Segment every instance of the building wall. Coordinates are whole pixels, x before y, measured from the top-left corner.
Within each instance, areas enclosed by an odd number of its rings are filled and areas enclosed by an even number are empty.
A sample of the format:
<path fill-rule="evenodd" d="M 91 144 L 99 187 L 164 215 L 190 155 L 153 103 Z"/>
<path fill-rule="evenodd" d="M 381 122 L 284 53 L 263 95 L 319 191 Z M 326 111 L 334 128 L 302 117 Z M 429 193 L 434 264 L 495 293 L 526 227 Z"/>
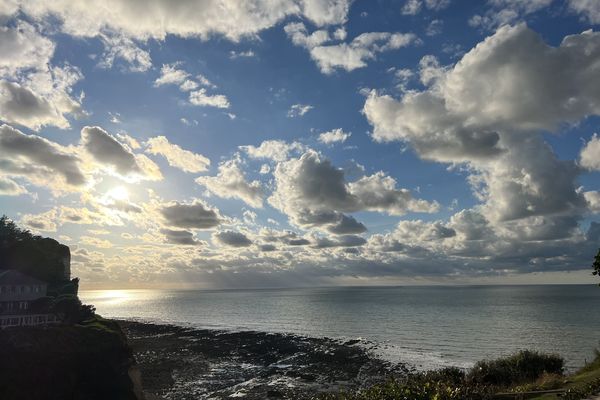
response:
<path fill-rule="evenodd" d="M 43 325 L 51 323 L 58 323 L 59 321 L 54 314 L 24 314 L 20 315 L 14 314 L 16 315 L 0 315 L 0 329 L 17 326 L 30 326 Z"/>
<path fill-rule="evenodd" d="M 47 284 L 42 283 L 35 285 L 0 285 L 0 302 L 9 301 L 32 301 L 41 297 L 46 296 L 47 292 Z"/>

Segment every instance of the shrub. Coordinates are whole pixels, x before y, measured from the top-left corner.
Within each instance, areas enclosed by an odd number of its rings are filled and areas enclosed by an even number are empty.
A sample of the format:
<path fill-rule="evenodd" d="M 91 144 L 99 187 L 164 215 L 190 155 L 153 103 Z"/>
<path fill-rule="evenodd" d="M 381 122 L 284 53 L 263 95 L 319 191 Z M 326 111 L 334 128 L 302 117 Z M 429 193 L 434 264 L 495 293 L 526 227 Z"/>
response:
<path fill-rule="evenodd" d="M 547 355 L 532 351 L 524 350 L 508 357 L 502 358 L 495 360 L 477 362 L 466 378 L 475 384 L 502 386 L 508 386 L 535 381 L 545 373 L 552 374 L 563 374 L 564 359 L 557 355 Z"/>

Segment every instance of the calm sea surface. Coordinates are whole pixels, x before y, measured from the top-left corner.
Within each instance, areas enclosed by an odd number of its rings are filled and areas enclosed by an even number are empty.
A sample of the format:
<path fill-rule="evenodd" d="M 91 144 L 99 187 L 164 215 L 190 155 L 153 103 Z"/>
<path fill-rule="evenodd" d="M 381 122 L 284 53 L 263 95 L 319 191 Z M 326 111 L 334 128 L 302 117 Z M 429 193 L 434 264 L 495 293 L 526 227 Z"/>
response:
<path fill-rule="evenodd" d="M 564 356 L 570 369 L 577 368 L 593 357 L 593 350 L 600 342 L 600 288 L 594 285 L 542 286 L 397 287 L 355 287 L 299 289 L 194 291 L 150 290 L 84 291 L 79 294 L 84 302 L 94 304 L 102 316 L 168 323 L 223 330 L 253 330 L 271 332 L 284 332 L 317 337 L 361 338 L 374 343 L 376 352 L 387 359 L 405 362 L 420 368 L 432 368 L 450 365 L 469 367 L 476 360 L 495 357 L 526 348 L 558 353 Z"/>

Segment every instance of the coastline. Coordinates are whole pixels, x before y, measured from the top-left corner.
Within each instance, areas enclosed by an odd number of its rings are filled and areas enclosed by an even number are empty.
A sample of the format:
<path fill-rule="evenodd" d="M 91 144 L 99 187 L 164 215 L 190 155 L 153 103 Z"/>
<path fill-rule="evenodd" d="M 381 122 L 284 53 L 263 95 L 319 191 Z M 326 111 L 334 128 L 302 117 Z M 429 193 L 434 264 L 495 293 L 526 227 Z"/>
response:
<path fill-rule="evenodd" d="M 309 398 L 320 394 L 359 389 L 388 381 L 392 378 L 406 375 L 410 370 L 405 364 L 394 364 L 379 358 L 368 348 L 368 344 L 357 340 L 342 341 L 328 338 L 310 338 L 296 335 L 247 331 L 236 332 L 201 329 L 126 320 L 114 320 L 120 325 L 135 356 L 145 394 L 149 400 L 166 398 L 180 400 L 209 398 L 214 399 L 237 397 L 246 399 Z"/>

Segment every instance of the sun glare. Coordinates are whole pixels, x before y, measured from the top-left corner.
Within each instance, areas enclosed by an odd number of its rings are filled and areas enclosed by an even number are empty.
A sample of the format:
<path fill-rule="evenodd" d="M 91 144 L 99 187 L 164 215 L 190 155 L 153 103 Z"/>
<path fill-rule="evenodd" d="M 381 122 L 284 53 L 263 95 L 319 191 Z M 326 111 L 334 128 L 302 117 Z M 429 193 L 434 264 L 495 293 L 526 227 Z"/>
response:
<path fill-rule="evenodd" d="M 127 189 L 123 186 L 118 186 L 113 188 L 106 193 L 107 197 L 116 200 L 121 200 L 121 201 L 130 199 L 129 198 L 129 193 Z"/>

